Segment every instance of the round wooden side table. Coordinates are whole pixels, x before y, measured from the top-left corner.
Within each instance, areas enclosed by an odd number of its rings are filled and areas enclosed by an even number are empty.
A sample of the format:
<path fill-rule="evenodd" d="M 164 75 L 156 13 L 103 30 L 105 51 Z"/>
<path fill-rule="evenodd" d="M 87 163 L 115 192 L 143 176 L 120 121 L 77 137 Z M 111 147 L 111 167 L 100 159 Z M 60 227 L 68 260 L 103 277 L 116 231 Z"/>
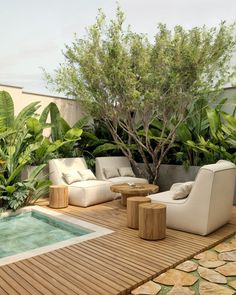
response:
<path fill-rule="evenodd" d="M 148 183 L 142 184 L 137 184 L 131 185 L 127 183 L 123 183 L 125 184 L 117 184 L 111 185 L 110 189 L 114 192 L 121 193 L 121 204 L 124 206 L 128 205 L 127 204 L 127 198 L 135 196 L 147 196 L 150 194 L 157 193 L 159 190 L 159 186 L 151 184 L 146 184 Z"/>
<path fill-rule="evenodd" d="M 49 188 L 49 207 L 57 209 L 64 208 L 68 207 L 68 187 L 64 185 L 51 185 Z"/>
<path fill-rule="evenodd" d="M 147 197 L 140 197 L 136 196 L 138 197 L 131 197 L 127 199 L 127 225 L 129 228 L 138 229 L 139 225 L 139 205 L 145 203 L 150 203 L 151 201 L 151 199 Z"/>
<path fill-rule="evenodd" d="M 147 240 L 157 240 L 165 238 L 166 232 L 166 207 L 164 204 L 154 203 L 144 203 L 146 204 L 141 204 L 139 207 L 139 237 L 140 237 Z"/>

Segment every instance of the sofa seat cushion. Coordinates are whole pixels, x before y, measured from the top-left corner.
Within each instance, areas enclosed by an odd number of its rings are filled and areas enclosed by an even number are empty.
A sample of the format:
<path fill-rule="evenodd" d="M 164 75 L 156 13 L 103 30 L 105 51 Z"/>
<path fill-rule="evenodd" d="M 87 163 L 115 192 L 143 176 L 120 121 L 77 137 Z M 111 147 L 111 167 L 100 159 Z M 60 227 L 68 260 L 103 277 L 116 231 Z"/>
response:
<path fill-rule="evenodd" d="M 110 187 L 109 183 L 108 181 L 98 180 L 87 180 L 85 181 L 80 181 L 72 183 L 69 187 L 73 187 L 86 188 L 93 187 L 98 186 L 96 187 L 102 186 L 106 186 Z"/>
<path fill-rule="evenodd" d="M 69 203 L 70 205 L 74 205 L 82 207 L 86 207 L 97 204 L 113 200 L 116 196 L 115 193 L 111 192 L 110 187 L 111 183 L 107 181 L 93 180 L 87 180 L 89 181 L 84 181 L 76 182 L 70 185 L 68 185 L 69 195 Z"/>
<path fill-rule="evenodd" d="M 148 181 L 147 180 L 143 178 L 131 177 L 117 177 L 113 178 L 109 178 L 109 180 L 107 180 L 115 184 L 128 183 L 148 183 Z"/>
<path fill-rule="evenodd" d="M 183 199 L 173 200 L 173 197 L 175 193 L 175 191 L 164 191 L 166 192 L 162 192 L 155 194 L 147 196 L 151 199 L 151 202 L 156 203 L 160 202 L 158 203 L 175 204 L 182 204 L 186 202 L 187 198 Z"/>

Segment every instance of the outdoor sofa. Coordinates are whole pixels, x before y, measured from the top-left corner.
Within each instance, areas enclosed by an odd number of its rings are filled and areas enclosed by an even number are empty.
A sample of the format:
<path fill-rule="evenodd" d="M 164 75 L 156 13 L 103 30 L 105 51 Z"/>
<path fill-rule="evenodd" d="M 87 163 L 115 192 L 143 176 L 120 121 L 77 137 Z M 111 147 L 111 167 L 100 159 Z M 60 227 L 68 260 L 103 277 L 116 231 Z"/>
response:
<path fill-rule="evenodd" d="M 53 185 L 67 185 L 69 193 L 69 204 L 82 207 L 86 207 L 104 202 L 110 201 L 114 199 L 116 195 L 110 189 L 110 182 L 102 180 L 97 180 L 96 178 L 88 168 L 84 159 L 85 158 L 63 158 L 59 159 L 54 159 L 49 161 L 49 177 Z M 82 173 L 84 177 L 81 180 Z"/>
<path fill-rule="evenodd" d="M 114 156 L 112 157 L 97 157 L 96 160 L 96 175 L 97 179 L 108 181 L 113 184 L 130 183 L 139 184 L 148 183 L 148 180 L 144 178 L 140 178 L 135 176 L 133 171 L 132 170 L 130 162 L 127 157 L 121 156 Z"/>
<path fill-rule="evenodd" d="M 212 232 L 222 226 L 230 220 L 232 212 L 232 208 L 234 196 L 235 183 L 236 167 L 234 164 L 228 161 L 220 160 L 216 164 L 206 165 L 200 168 L 195 180 L 192 184 L 192 188 L 188 196 L 182 199 L 172 199 L 181 192 L 181 187 L 178 187 L 179 184 L 175 184 L 171 190 L 155 194 L 149 196 L 154 203 L 162 203 L 166 205 L 167 209 L 167 227 L 201 235 L 206 235 Z M 190 186 L 187 182 L 184 186 Z M 183 191 L 185 189 L 182 185 Z"/>

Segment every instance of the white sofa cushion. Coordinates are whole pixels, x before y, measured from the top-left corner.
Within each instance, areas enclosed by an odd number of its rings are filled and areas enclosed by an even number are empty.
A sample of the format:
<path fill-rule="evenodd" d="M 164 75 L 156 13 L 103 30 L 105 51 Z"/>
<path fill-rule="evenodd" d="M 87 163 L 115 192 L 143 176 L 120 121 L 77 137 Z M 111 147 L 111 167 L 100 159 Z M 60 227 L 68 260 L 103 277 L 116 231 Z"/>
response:
<path fill-rule="evenodd" d="M 79 171 L 73 170 L 69 170 L 71 171 L 63 172 L 62 171 L 62 175 L 67 184 L 69 184 L 69 185 L 75 182 L 81 181 L 82 179 L 79 173 L 77 172 Z"/>
<path fill-rule="evenodd" d="M 114 167 L 106 167 L 108 168 L 103 168 L 104 176 L 105 174 L 106 179 L 117 177 L 121 176 L 120 175 L 118 169 Z"/>
<path fill-rule="evenodd" d="M 223 160 L 219 160 L 215 163 L 217 164 L 226 165 L 230 166 L 229 165 L 233 167 L 235 166 L 235 164 L 227 160 L 225 160 L 221 159 Z"/>
<path fill-rule="evenodd" d="M 79 169 L 78 172 L 80 175 L 83 181 L 84 180 L 96 180 L 96 178 L 92 171 L 89 169 Z"/>
<path fill-rule="evenodd" d="M 173 197 L 174 200 L 182 199 L 187 197 L 189 195 L 194 184 L 194 181 L 188 181 L 190 182 L 178 183 L 174 183 L 169 190 L 174 192 Z"/>
<path fill-rule="evenodd" d="M 159 203 L 165 202 L 163 203 L 178 204 L 183 204 L 188 199 L 182 199 L 174 200 L 173 197 L 175 193 L 175 191 L 171 190 L 173 191 L 168 191 L 157 193 L 152 195 L 152 194 L 148 196 L 151 200 L 152 202 L 156 203 L 161 202 Z"/>
<path fill-rule="evenodd" d="M 88 181 L 84 181 L 76 182 L 68 186 L 69 194 L 69 204 L 74 205 L 82 207 L 87 207 L 92 205 L 101 203 L 109 201 L 114 199 L 116 195 L 116 194 L 110 191 L 110 184 L 108 181 L 92 180 L 86 180 Z"/>
<path fill-rule="evenodd" d="M 123 177 L 135 177 L 135 175 L 131 167 L 121 167 L 119 168 L 118 168 L 120 176 Z"/>
<path fill-rule="evenodd" d="M 64 185 L 68 185 L 69 195 L 69 204 L 84 207 L 112 200 L 116 197 L 116 194 L 110 190 L 111 181 L 104 181 L 92 180 L 75 182 L 69 185 L 65 181 L 62 174 L 63 172 L 66 173 L 67 171 L 74 170 L 78 171 L 80 169 L 82 170 L 87 169 L 86 161 L 82 158 L 63 158 L 61 159 L 54 159 L 49 161 L 49 176 L 52 183 L 58 185 L 62 184 Z"/>
<path fill-rule="evenodd" d="M 106 178 L 104 174 L 104 168 L 108 168 L 113 167 L 117 168 L 126 167 L 131 167 L 130 163 L 128 158 L 123 156 L 119 156 L 115 157 L 97 157 L 96 160 L 96 175 L 97 179 L 100 179 L 105 180 Z M 116 178 L 110 178 L 109 181 L 111 181 L 114 183 L 122 183 L 126 182 L 141 183 L 148 183 L 148 180 L 141 178 L 140 179 L 135 177 L 116 177 L 119 179 L 115 180 L 112 180 Z"/>

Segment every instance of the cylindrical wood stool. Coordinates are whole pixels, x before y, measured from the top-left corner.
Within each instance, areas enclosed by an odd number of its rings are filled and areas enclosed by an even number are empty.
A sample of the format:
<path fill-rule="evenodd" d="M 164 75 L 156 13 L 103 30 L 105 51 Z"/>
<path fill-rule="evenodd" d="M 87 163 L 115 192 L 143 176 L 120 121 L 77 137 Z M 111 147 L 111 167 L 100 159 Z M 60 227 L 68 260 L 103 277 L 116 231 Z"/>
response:
<path fill-rule="evenodd" d="M 139 205 L 145 203 L 150 203 L 151 201 L 151 199 L 147 197 L 131 197 L 127 199 L 127 225 L 129 228 L 138 229 L 139 225 Z"/>
<path fill-rule="evenodd" d="M 162 204 L 156 203 L 147 203 L 145 204 L 141 204 L 139 207 L 139 237 L 149 240 L 157 240 L 165 238 L 166 228 L 166 206 Z"/>
<path fill-rule="evenodd" d="M 49 188 L 49 207 L 58 209 L 60 208 L 64 208 L 68 206 L 68 187 L 64 185 L 51 185 Z"/>

